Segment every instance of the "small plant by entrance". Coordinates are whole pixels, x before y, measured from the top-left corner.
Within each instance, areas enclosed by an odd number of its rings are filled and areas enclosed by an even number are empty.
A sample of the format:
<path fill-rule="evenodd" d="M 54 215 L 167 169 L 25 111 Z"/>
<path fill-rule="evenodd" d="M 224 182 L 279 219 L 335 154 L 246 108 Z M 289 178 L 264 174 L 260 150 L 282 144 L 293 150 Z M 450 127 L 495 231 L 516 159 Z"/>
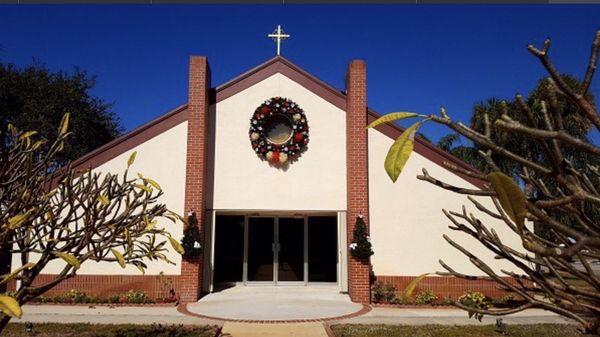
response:
<path fill-rule="evenodd" d="M 364 220 L 362 215 L 360 215 L 356 218 L 356 222 L 353 233 L 353 241 L 350 245 L 350 252 L 353 257 L 357 259 L 366 259 L 374 254 L 372 247 L 371 240 L 368 234 Z"/>

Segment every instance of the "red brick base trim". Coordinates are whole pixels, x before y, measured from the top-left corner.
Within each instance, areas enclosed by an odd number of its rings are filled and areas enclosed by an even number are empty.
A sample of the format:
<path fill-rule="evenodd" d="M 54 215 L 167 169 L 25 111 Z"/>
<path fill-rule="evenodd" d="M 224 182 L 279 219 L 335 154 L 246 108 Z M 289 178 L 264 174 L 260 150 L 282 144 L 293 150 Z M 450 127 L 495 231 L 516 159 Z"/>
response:
<path fill-rule="evenodd" d="M 466 280 L 454 277 L 446 276 L 431 276 L 424 279 L 418 284 L 414 294 L 417 294 L 421 291 L 427 290 L 431 291 L 441 299 L 445 297 L 450 297 L 455 300 L 459 297 L 466 291 L 478 291 L 489 297 L 498 298 L 507 294 L 507 292 L 501 289 L 497 283 L 491 280 Z M 413 276 L 387 276 L 377 275 L 375 281 L 387 284 L 392 284 L 396 287 L 398 296 L 405 288 L 415 277 Z"/>
<path fill-rule="evenodd" d="M 43 295 L 44 297 L 59 295 L 63 294 L 72 289 L 85 292 L 87 295 L 103 297 L 107 297 L 113 295 L 119 295 L 131 290 L 143 291 L 153 300 L 166 298 L 170 297 L 170 290 L 173 289 L 178 296 L 179 294 L 180 282 L 179 275 L 76 275 L 75 277 L 66 280 L 60 283 Z M 48 282 L 54 279 L 55 275 L 45 274 L 40 274 L 34 282 L 34 285 Z M 14 290 L 14 283 L 12 287 Z"/>

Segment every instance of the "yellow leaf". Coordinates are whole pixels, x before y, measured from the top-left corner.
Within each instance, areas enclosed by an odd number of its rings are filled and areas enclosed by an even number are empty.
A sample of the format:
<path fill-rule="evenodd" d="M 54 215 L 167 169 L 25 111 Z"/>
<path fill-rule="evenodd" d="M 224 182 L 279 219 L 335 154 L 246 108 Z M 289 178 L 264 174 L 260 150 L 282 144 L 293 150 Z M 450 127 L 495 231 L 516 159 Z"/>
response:
<path fill-rule="evenodd" d="M 36 150 L 40 148 L 45 142 L 41 140 L 37 141 L 33 144 L 33 145 L 31 149 L 34 150 Z"/>
<path fill-rule="evenodd" d="M 425 274 L 420 275 L 415 278 L 408 284 L 404 290 L 403 295 L 403 297 L 407 299 L 411 297 L 419 282 L 420 283 L 427 275 L 428 277 L 429 273 L 425 273 Z"/>
<path fill-rule="evenodd" d="M 25 213 L 16 215 L 10 218 L 8 222 L 8 228 L 11 229 L 15 229 L 21 227 L 24 223 L 36 209 L 32 208 Z"/>
<path fill-rule="evenodd" d="M 35 265 L 35 263 L 31 263 L 31 262 L 24 265 L 13 271 L 9 274 L 4 277 L 0 283 L 1 284 L 3 284 L 13 279 L 20 273 L 24 270 L 28 270 L 34 267 Z"/>
<path fill-rule="evenodd" d="M 147 216 L 144 216 L 144 220 L 146 225 L 144 230 L 146 231 L 150 231 L 155 228 L 157 221 L 150 221 Z"/>
<path fill-rule="evenodd" d="M 145 181 L 149 183 L 149 184 L 155 188 L 160 191 L 161 190 L 162 190 L 161 186 L 155 181 L 149 178 L 144 178 Z"/>
<path fill-rule="evenodd" d="M 15 229 L 19 227 L 23 223 L 26 218 L 26 214 L 18 214 L 20 215 L 16 215 L 10 218 L 8 222 L 8 228 L 11 229 Z"/>
<path fill-rule="evenodd" d="M 20 137 L 20 139 L 24 139 L 29 138 L 32 136 L 37 134 L 39 132 L 35 131 L 30 131 L 23 133 Z"/>
<path fill-rule="evenodd" d="M 419 114 L 411 112 L 396 112 L 392 113 L 389 113 L 383 116 L 382 116 L 370 124 L 367 128 L 373 128 L 381 124 L 388 123 L 396 120 L 400 120 L 419 116 Z"/>
<path fill-rule="evenodd" d="M 122 254 L 116 250 L 115 249 L 111 249 L 111 251 L 117 260 L 118 264 L 123 268 L 125 268 L 125 260 Z"/>
<path fill-rule="evenodd" d="M 0 295 L 0 310 L 9 316 L 21 318 L 22 316 L 22 310 L 19 304 L 14 297 L 5 295 Z"/>
<path fill-rule="evenodd" d="M 126 228 L 125 230 L 124 228 L 123 235 L 125 239 L 125 240 L 129 242 L 130 238 L 129 230 Z"/>
<path fill-rule="evenodd" d="M 73 255 L 68 253 L 60 252 L 53 252 L 53 254 L 65 261 L 68 264 L 72 266 L 76 269 L 79 269 L 80 265 L 80 261 Z"/>
<path fill-rule="evenodd" d="M 140 184 L 134 184 L 134 186 L 143 190 L 149 193 L 152 193 L 152 189 L 150 187 Z"/>
<path fill-rule="evenodd" d="M 184 253 L 185 252 L 183 247 L 178 241 L 171 237 L 169 237 L 169 240 L 171 245 L 179 254 L 183 255 Z"/>
<path fill-rule="evenodd" d="M 68 130 L 69 122 L 69 114 L 67 113 L 63 115 L 59 128 L 59 135 L 61 136 L 65 134 Z"/>
<path fill-rule="evenodd" d="M 128 160 L 127 165 L 129 167 L 134 163 L 137 155 L 137 151 L 134 151 L 130 156 Z"/>
<path fill-rule="evenodd" d="M 526 211 L 526 197 L 515 181 L 506 175 L 500 172 L 493 172 L 487 175 L 487 179 L 491 184 L 503 209 L 506 213 L 508 217 L 516 223 L 518 231 L 522 233 Z"/>
<path fill-rule="evenodd" d="M 413 150 L 414 144 L 414 137 L 422 122 L 418 122 L 409 127 L 401 134 L 390 148 L 387 155 L 384 163 L 384 167 L 388 175 L 394 183 L 397 180 L 402 170 L 409 158 Z"/>
<path fill-rule="evenodd" d="M 144 276 L 145 274 L 145 270 L 143 266 L 139 263 L 134 263 L 135 267 L 137 267 Z"/>
<path fill-rule="evenodd" d="M 7 129 L 11 135 L 16 135 L 17 131 L 18 132 L 17 130 L 12 123 L 10 123 L 7 125 Z"/>
<path fill-rule="evenodd" d="M 98 198 L 98 203 L 99 201 L 102 205 L 107 206 L 111 203 L 110 202 L 108 198 L 109 197 L 107 197 L 103 195 L 99 195 Z"/>

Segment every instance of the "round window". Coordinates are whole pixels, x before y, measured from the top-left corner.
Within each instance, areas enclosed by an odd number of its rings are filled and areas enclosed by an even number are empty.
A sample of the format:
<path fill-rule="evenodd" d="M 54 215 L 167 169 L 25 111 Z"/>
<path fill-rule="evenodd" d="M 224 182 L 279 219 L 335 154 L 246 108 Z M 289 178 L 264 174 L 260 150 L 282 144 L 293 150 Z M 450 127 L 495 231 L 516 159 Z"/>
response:
<path fill-rule="evenodd" d="M 276 114 L 269 116 L 265 122 L 265 135 L 268 141 L 273 144 L 280 145 L 286 143 L 292 136 L 293 132 L 293 128 L 291 120 L 286 116 L 282 114 Z"/>

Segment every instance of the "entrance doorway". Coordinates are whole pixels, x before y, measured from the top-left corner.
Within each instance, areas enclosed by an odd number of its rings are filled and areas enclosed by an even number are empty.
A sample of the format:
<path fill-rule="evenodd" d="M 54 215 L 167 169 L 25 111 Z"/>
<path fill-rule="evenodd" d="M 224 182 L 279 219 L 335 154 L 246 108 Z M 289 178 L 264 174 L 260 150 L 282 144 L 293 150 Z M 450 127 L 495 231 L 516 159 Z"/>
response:
<path fill-rule="evenodd" d="M 305 256 L 305 217 L 257 217 L 251 216 L 248 221 L 247 282 L 304 282 Z"/>
<path fill-rule="evenodd" d="M 216 215 L 215 234 L 214 279 L 215 283 L 269 284 L 277 285 L 286 284 L 306 284 L 310 282 L 338 282 L 338 231 L 337 216 L 326 216 L 322 215 L 306 216 Z"/>

